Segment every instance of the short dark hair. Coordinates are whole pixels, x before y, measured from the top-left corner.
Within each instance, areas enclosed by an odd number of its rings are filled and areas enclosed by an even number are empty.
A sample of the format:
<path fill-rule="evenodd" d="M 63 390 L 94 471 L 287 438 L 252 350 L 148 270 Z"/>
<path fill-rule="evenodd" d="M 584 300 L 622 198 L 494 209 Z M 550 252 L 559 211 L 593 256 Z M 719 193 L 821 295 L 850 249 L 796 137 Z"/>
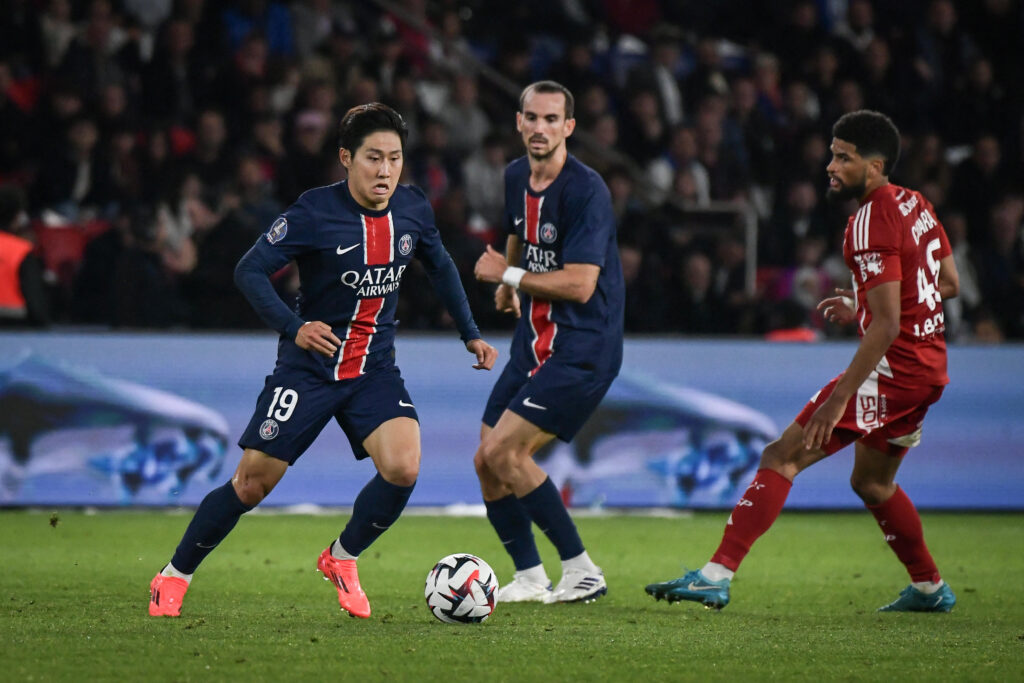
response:
<path fill-rule="evenodd" d="M 394 132 L 399 136 L 401 145 L 404 150 L 408 134 L 408 128 L 403 118 L 393 108 L 378 102 L 373 102 L 368 104 L 358 105 L 348 110 L 342 118 L 339 127 L 339 147 L 346 149 L 353 153 L 362 145 L 366 137 L 375 132 L 384 131 Z"/>
<path fill-rule="evenodd" d="M 565 118 L 568 120 L 574 118 L 574 98 L 569 89 L 557 82 L 550 80 L 542 80 L 531 84 L 524 88 L 520 95 L 519 102 L 519 112 L 522 113 L 525 105 L 525 100 L 528 94 L 532 93 L 553 94 L 560 93 L 564 95 L 565 101 Z"/>
<path fill-rule="evenodd" d="M 899 159 L 900 153 L 900 135 L 898 129 L 889 117 L 877 111 L 869 110 L 860 110 L 844 114 L 835 123 L 832 130 L 833 137 L 855 145 L 858 154 L 863 157 L 872 156 L 881 156 L 884 161 L 882 174 L 886 176 L 890 175 Z"/>

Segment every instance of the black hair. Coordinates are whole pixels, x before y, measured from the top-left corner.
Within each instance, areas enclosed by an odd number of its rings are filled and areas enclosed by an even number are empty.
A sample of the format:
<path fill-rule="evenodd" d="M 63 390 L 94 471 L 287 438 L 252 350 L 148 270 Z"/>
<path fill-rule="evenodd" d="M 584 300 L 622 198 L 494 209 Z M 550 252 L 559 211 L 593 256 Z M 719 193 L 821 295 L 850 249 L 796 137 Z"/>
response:
<path fill-rule="evenodd" d="M 900 134 L 892 120 L 884 114 L 871 110 L 860 110 L 845 114 L 837 120 L 832 129 L 832 134 L 834 138 L 853 144 L 861 157 L 878 156 L 884 160 L 882 173 L 885 177 L 890 175 L 899 159 L 900 153 Z"/>
<path fill-rule="evenodd" d="M 339 148 L 348 149 L 353 155 L 363 143 L 366 137 L 375 132 L 384 131 L 394 132 L 399 136 L 403 151 L 408 134 L 408 128 L 403 118 L 393 108 L 378 102 L 373 102 L 368 104 L 358 105 L 348 110 L 343 117 L 339 126 Z"/>
<path fill-rule="evenodd" d="M 574 98 L 569 89 L 557 82 L 550 80 L 542 80 L 529 85 L 521 92 L 519 100 L 519 112 L 522 113 L 525 105 L 525 100 L 528 94 L 533 93 L 551 94 L 562 93 L 565 99 L 565 119 L 568 120 L 574 118 Z"/>

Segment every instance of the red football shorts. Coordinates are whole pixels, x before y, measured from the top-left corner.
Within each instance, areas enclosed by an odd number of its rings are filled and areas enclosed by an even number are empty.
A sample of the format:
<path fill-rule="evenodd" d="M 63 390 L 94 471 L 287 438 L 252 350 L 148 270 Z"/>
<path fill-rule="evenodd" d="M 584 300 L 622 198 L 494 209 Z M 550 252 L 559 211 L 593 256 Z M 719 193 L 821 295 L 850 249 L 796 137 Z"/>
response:
<path fill-rule="evenodd" d="M 945 386 L 906 386 L 874 371 L 849 401 L 846 409 L 823 450 L 830 455 L 854 441 L 859 441 L 870 447 L 896 457 L 902 457 L 909 447 L 916 446 L 920 441 L 922 423 L 929 407 L 940 399 Z M 833 379 L 812 398 L 794 420 L 802 427 L 806 426 L 814 412 L 833 391 L 842 374 Z"/>

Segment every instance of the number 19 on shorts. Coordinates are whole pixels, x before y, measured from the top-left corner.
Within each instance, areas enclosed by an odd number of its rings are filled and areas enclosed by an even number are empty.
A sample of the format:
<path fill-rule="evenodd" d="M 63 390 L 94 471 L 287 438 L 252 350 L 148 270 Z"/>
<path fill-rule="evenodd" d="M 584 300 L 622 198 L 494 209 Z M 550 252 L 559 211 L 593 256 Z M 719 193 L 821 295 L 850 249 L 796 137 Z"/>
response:
<path fill-rule="evenodd" d="M 282 422 L 286 421 L 291 417 L 298 402 L 298 396 L 296 391 L 292 389 L 284 389 L 282 392 L 282 387 L 275 387 L 274 392 L 273 399 L 268 410 L 266 417 L 270 418 L 272 417 Z"/>

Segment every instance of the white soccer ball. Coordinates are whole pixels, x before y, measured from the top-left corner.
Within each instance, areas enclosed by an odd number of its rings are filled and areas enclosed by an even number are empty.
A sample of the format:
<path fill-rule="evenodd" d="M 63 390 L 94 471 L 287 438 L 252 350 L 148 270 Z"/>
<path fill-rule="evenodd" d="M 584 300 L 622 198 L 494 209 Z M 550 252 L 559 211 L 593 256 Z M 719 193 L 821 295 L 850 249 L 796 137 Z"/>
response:
<path fill-rule="evenodd" d="M 457 553 L 442 558 L 429 573 L 426 579 L 424 593 L 428 607 L 435 617 L 445 623 L 478 623 L 483 621 L 494 611 L 498 582 L 491 567 L 481 559 L 471 554 Z"/>

